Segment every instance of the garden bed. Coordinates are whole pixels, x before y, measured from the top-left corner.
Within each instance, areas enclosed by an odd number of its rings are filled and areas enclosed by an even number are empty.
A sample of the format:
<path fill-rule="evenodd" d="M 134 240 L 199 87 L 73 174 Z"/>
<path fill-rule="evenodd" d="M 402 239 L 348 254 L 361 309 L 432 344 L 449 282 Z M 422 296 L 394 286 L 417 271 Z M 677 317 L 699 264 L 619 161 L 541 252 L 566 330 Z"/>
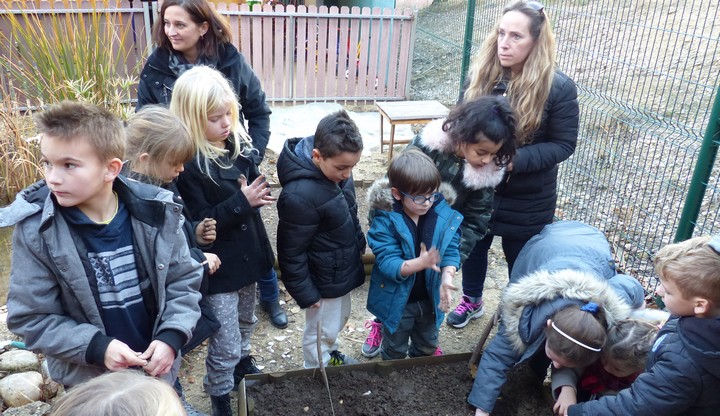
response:
<path fill-rule="evenodd" d="M 320 415 L 332 415 L 330 400 L 336 415 L 474 415 L 474 409 L 466 401 L 473 383 L 467 364 L 470 354 L 453 354 L 440 357 L 429 357 L 328 368 L 328 380 L 332 397 L 329 398 L 320 370 L 305 370 L 248 376 L 246 395 L 252 403 L 252 414 L 256 416 L 285 414 Z M 493 412 L 494 416 L 523 416 L 552 415 L 552 407 L 547 391 L 526 366 L 518 366 L 509 373 L 508 381 L 503 390 L 503 398 L 499 400 Z"/>

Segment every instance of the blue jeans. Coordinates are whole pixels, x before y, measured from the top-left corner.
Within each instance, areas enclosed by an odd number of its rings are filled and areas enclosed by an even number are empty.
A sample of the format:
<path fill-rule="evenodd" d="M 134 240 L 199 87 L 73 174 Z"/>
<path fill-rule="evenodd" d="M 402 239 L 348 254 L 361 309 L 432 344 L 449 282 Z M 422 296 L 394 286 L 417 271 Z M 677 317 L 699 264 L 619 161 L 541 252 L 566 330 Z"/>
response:
<path fill-rule="evenodd" d="M 275 268 L 271 268 L 268 273 L 260 278 L 257 282 L 259 288 L 260 294 L 260 300 L 264 302 L 274 302 L 278 301 L 279 297 L 279 289 L 278 284 L 277 275 L 274 269 Z"/>
<path fill-rule="evenodd" d="M 435 353 L 438 343 L 438 330 L 436 323 L 435 308 L 431 299 L 408 303 L 404 306 L 403 315 L 396 330 L 392 335 L 387 331 L 386 326 L 382 326 L 383 338 L 381 346 L 381 355 L 384 360 L 395 359 L 403 359 L 408 355 L 412 357 L 430 356 Z M 408 349 L 409 340 L 411 343 Z"/>
<path fill-rule="evenodd" d="M 493 241 L 494 235 L 489 234 L 484 238 L 477 242 L 462 266 L 462 278 L 463 294 L 472 297 L 482 297 L 485 279 L 486 279 L 488 263 L 488 253 Z M 507 262 L 508 270 L 508 275 L 511 273 L 513 265 L 521 250 L 529 239 L 511 239 L 507 237 L 502 237 L 502 248 Z"/>

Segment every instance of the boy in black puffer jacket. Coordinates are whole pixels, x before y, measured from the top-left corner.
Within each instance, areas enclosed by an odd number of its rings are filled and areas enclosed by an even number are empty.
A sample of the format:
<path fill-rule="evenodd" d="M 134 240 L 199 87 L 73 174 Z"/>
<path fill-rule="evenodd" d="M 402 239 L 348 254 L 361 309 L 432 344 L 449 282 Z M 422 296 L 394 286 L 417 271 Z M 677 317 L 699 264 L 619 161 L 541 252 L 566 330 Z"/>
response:
<path fill-rule="evenodd" d="M 352 170 L 361 157 L 363 142 L 357 127 L 345 111 L 341 110 L 325 117 L 319 123 L 314 136 L 290 139 L 286 143 L 277 163 L 278 177 L 283 188 L 277 204 L 279 220 L 277 236 L 278 261 L 285 287 L 301 308 L 306 308 L 306 321 L 303 342 L 304 368 L 318 367 L 321 359 L 324 365 L 343 365 L 357 362 L 338 351 L 337 336 L 348 320 L 351 308 L 350 291 L 364 283 L 365 277 L 361 256 L 365 250 L 366 242 L 358 220 Z M 318 357 L 316 342 L 320 336 L 322 357 Z M 321 327 L 318 334 L 318 321 Z"/>
<path fill-rule="evenodd" d="M 700 416 L 717 414 L 720 403 L 720 293 L 720 237 L 698 237 L 683 242 L 666 246 L 657 253 L 654 264 L 661 281 L 657 291 L 672 316 L 660 330 L 649 355 L 645 373 L 637 378 L 629 389 L 621 390 L 617 396 L 611 396 L 569 407 L 568 415 L 628 415 L 641 416 L 686 415 Z"/>

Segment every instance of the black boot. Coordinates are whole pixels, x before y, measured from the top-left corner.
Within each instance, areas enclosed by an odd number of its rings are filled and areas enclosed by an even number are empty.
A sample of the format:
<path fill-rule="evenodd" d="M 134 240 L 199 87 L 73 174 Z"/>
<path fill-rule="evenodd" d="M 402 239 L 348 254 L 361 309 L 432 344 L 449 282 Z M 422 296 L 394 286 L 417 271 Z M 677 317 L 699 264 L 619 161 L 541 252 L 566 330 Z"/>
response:
<path fill-rule="evenodd" d="M 225 394 L 220 396 L 211 396 L 211 400 L 212 406 L 213 416 L 232 416 L 233 414 L 231 406 L 231 399 L 229 394 Z"/>
<path fill-rule="evenodd" d="M 278 300 L 273 302 L 267 301 L 260 301 L 260 305 L 263 310 L 268 313 L 272 325 L 280 329 L 286 328 L 288 324 L 287 315 L 280 305 Z"/>
<path fill-rule="evenodd" d="M 248 355 L 242 359 L 236 366 L 234 372 L 234 386 L 233 391 L 237 391 L 240 383 L 243 378 L 248 374 L 258 374 L 262 372 L 261 370 L 257 368 L 254 357 L 252 355 Z"/>

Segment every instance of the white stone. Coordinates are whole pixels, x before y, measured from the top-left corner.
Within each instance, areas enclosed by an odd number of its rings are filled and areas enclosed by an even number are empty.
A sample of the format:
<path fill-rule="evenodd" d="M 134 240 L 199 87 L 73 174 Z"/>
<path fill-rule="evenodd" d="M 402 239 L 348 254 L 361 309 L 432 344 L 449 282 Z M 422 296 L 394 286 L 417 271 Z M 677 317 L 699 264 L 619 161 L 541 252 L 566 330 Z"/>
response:
<path fill-rule="evenodd" d="M 42 376 L 39 372 L 33 371 L 11 374 L 0 380 L 0 396 L 8 407 L 18 407 L 41 399 L 43 380 Z"/>
<path fill-rule="evenodd" d="M 40 366 L 40 362 L 37 356 L 33 352 L 25 350 L 11 350 L 0 355 L 0 371 L 15 373 L 15 372 L 32 371 L 38 370 Z"/>
<path fill-rule="evenodd" d="M 18 407 L 6 409 L 2 414 L 4 416 L 45 416 L 49 414 L 51 410 L 51 405 L 44 402 L 37 401 Z"/>

